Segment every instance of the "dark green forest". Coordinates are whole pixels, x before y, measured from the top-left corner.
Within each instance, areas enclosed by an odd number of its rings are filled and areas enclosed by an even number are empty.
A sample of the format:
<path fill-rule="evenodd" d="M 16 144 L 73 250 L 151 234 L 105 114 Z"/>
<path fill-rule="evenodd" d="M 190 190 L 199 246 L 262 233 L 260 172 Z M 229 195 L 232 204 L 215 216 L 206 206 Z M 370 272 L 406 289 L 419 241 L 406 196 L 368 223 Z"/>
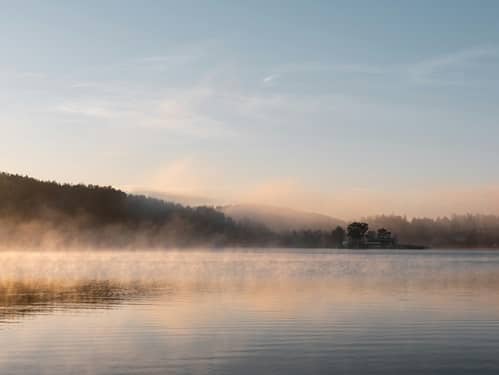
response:
<path fill-rule="evenodd" d="M 277 233 L 258 223 L 246 220 L 239 223 L 212 207 L 189 207 L 144 196 L 128 194 L 115 188 L 81 184 L 75 185 L 42 181 L 28 177 L 0 172 L 0 245 L 8 246 L 12 245 L 37 246 L 45 245 L 58 246 L 78 245 L 82 246 L 123 247 L 145 246 L 158 247 L 184 247 L 207 246 L 213 247 L 236 246 L 270 246 L 316 248 L 340 248 L 349 233 L 340 227 L 330 231 L 313 230 L 291 231 Z M 371 229 L 389 228 L 400 243 L 417 244 L 432 247 L 499 247 L 499 217 L 482 215 L 462 215 L 435 219 L 421 218 L 408 219 L 400 216 L 380 216 L 363 219 Z"/>
<path fill-rule="evenodd" d="M 0 173 L 0 235 L 4 243 L 22 243 L 30 245 L 37 245 L 42 241 L 55 242 L 62 245 L 71 243 L 88 244 L 96 246 L 125 246 L 132 245 L 155 246 L 197 246 L 201 245 L 222 246 L 240 246 L 263 245 L 276 241 L 274 234 L 264 227 L 255 223 L 237 223 L 220 212 L 210 207 L 186 207 L 181 205 L 139 195 L 131 195 L 111 187 L 78 184 L 74 185 L 40 181 L 29 177 Z"/>

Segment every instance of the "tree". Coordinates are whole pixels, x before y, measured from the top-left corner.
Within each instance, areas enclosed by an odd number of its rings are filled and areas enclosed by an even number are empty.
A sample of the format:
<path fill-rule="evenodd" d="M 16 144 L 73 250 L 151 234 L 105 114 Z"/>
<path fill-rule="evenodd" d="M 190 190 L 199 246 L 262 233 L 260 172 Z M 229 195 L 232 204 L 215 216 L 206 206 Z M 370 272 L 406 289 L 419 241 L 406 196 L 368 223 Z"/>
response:
<path fill-rule="evenodd" d="M 341 226 L 337 226 L 331 233 L 332 246 L 334 246 L 337 248 L 341 248 L 345 239 L 346 232 L 345 231 Z"/>
<path fill-rule="evenodd" d="M 377 236 L 378 240 L 381 244 L 381 246 L 386 247 L 393 247 L 394 245 L 394 240 L 391 232 L 384 228 L 380 228 L 377 232 Z"/>
<path fill-rule="evenodd" d="M 361 222 L 354 222 L 350 224 L 349 224 L 347 228 L 347 234 L 350 241 L 350 245 L 353 247 L 360 247 L 362 243 L 369 228 L 367 223 Z"/>

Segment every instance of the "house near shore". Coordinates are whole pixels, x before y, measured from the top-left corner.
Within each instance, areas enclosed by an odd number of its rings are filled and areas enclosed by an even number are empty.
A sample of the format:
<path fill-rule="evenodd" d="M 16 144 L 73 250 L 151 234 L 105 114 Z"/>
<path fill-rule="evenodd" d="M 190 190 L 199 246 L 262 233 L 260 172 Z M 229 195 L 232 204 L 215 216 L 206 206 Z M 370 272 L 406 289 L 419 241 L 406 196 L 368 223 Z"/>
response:
<path fill-rule="evenodd" d="M 343 245 L 343 246 L 348 248 L 371 249 L 378 249 L 395 248 L 398 246 L 397 239 L 391 232 L 384 228 L 381 228 L 376 231 L 372 230 L 368 230 L 368 225 L 365 223 L 353 223 L 348 226 L 347 233 L 347 238 Z"/>
<path fill-rule="evenodd" d="M 393 248 L 397 246 L 397 242 L 396 237 L 392 235 L 392 233 L 384 228 L 381 228 L 376 231 L 369 231 L 366 236 L 366 240 L 365 243 L 367 248 Z"/>

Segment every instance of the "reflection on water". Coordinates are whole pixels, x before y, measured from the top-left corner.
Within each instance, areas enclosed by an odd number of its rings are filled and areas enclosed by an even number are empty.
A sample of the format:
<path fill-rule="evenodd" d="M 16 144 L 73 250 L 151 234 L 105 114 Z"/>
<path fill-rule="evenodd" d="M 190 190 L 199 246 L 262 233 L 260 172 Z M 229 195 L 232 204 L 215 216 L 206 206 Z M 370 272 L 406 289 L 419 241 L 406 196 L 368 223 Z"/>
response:
<path fill-rule="evenodd" d="M 31 314 L 38 314 L 47 313 L 59 309 L 83 309 L 110 308 L 126 300 L 128 302 L 152 293 L 151 290 L 143 285 L 132 283 L 127 284 L 126 286 L 108 281 L 83 281 L 69 283 L 59 282 L 53 283 L 39 282 L 26 283 L 21 280 L 14 280 L 0 285 L 0 323 L 7 323 Z"/>
<path fill-rule="evenodd" d="M 391 374 L 499 373 L 499 359 L 496 354 L 499 344 L 499 253 L 491 251 L 286 251 L 270 250 L 203 252 L 106 252 L 92 251 L 70 252 L 2 252 L 0 258 L 0 374 L 153 374 L 176 373 L 224 374 L 283 373 L 290 374 L 335 373 L 351 374 L 366 373 Z"/>

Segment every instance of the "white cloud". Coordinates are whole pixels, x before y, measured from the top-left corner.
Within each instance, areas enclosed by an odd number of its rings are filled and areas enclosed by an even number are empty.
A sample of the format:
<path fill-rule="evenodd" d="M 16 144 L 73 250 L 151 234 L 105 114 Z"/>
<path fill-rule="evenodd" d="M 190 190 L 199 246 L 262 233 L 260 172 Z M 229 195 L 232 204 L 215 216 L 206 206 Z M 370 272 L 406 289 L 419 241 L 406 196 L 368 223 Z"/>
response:
<path fill-rule="evenodd" d="M 263 79 L 263 83 L 265 84 L 269 84 L 273 82 L 280 77 L 279 76 L 278 74 L 273 74 L 268 76 L 267 76 Z"/>

